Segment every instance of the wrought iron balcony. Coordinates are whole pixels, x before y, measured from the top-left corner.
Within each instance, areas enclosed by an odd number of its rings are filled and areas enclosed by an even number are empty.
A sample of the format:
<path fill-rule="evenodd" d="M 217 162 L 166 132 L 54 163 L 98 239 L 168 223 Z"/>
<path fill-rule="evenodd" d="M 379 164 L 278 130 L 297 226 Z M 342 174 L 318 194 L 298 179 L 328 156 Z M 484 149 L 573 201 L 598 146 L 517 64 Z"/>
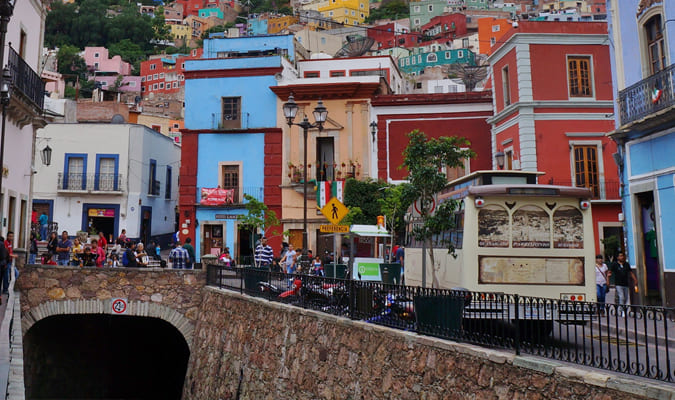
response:
<path fill-rule="evenodd" d="M 619 92 L 619 102 L 620 122 L 622 126 L 638 121 L 662 110 L 675 106 L 675 63 L 659 72 Z"/>
<path fill-rule="evenodd" d="M 58 176 L 57 191 L 64 191 L 88 192 L 97 193 L 122 193 L 123 178 L 122 174 L 108 174 L 104 173 L 98 174 L 72 173 L 65 174 L 60 172 Z"/>
<path fill-rule="evenodd" d="M 216 130 L 227 130 L 248 129 L 248 118 L 249 114 L 247 113 L 240 115 L 235 116 L 229 115 L 225 115 L 221 113 L 211 113 L 211 129 Z"/>
<path fill-rule="evenodd" d="M 10 47 L 8 51 L 8 66 L 11 72 L 12 80 L 12 89 L 15 94 L 17 90 L 24 95 L 25 99 L 38 109 L 40 115 L 44 107 L 44 98 L 45 84 L 40 77 L 21 57 L 17 52 Z"/>
<path fill-rule="evenodd" d="M 592 193 L 592 200 L 621 200 L 621 195 L 620 190 L 621 186 L 619 181 L 610 181 L 606 180 L 598 185 L 593 187 L 589 187 L 586 185 L 577 185 L 574 181 L 566 180 L 551 179 L 548 184 L 566 186 L 585 187 L 590 189 Z"/>

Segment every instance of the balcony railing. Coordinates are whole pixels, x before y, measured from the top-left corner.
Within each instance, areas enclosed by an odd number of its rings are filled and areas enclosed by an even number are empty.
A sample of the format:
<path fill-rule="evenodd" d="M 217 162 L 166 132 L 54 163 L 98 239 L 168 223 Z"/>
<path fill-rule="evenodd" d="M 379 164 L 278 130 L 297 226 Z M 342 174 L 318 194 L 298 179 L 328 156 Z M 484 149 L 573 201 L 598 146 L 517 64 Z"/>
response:
<path fill-rule="evenodd" d="M 620 121 L 622 126 L 646 117 L 659 111 L 675 105 L 675 63 L 661 71 L 619 92 L 619 103 Z"/>
<path fill-rule="evenodd" d="M 566 180 L 551 179 L 548 184 L 563 186 L 588 187 L 592 193 L 592 200 L 620 200 L 620 181 L 605 181 L 594 188 L 589 187 L 585 185 L 578 185 L 574 182 L 569 180 L 565 181 Z"/>
<path fill-rule="evenodd" d="M 224 188 L 210 188 L 202 187 L 198 192 L 198 201 L 201 205 L 214 206 L 240 205 L 245 203 L 244 195 L 249 195 L 259 201 L 264 201 L 264 188 L 256 186 L 229 186 Z"/>
<path fill-rule="evenodd" d="M 58 177 L 57 190 L 64 191 L 78 191 L 101 192 L 109 193 L 110 192 L 121 192 L 123 182 L 123 178 L 122 174 L 108 174 L 104 173 L 98 174 L 70 173 L 66 174 L 59 172 Z"/>
<path fill-rule="evenodd" d="M 223 116 L 223 113 L 212 113 L 211 129 L 216 130 L 227 130 L 244 129 L 248 129 L 248 118 L 249 114 L 245 113 L 233 118 L 227 115 Z"/>
<path fill-rule="evenodd" d="M 350 178 L 361 179 L 361 166 L 358 164 L 349 164 L 345 163 L 345 165 L 339 164 L 318 164 L 308 164 L 308 180 L 324 181 L 343 180 Z M 292 164 L 288 166 L 287 176 L 291 179 L 291 183 L 302 183 L 304 175 L 303 174 L 303 166 Z"/>
<path fill-rule="evenodd" d="M 11 72 L 12 80 L 12 89 L 21 91 L 30 102 L 41 111 L 44 109 L 44 98 L 45 84 L 37 73 L 23 60 L 19 54 L 10 47 L 8 54 L 8 66 Z"/>

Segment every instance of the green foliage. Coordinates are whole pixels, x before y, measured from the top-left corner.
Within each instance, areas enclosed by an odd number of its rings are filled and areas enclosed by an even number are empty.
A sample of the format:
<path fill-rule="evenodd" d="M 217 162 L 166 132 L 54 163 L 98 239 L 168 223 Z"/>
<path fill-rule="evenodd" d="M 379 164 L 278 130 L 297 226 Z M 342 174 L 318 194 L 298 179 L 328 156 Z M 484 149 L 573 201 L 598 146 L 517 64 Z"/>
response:
<path fill-rule="evenodd" d="M 409 184 L 404 183 L 399 185 L 388 185 L 384 187 L 383 195 L 377 200 L 380 206 L 381 214 L 386 217 L 387 227 L 392 233 L 396 232 L 400 233 L 404 231 L 405 227 L 404 217 L 406 212 L 415 199 L 415 194 Z"/>
<path fill-rule="evenodd" d="M 377 215 L 381 215 L 381 207 L 378 201 L 383 195 L 380 189 L 386 187 L 386 183 L 369 179 L 361 181 L 351 178 L 346 180 L 344 191 L 344 203 L 350 210 L 350 215 L 353 208 L 358 207 L 360 211 L 351 216 L 350 220 L 351 224 L 368 224 L 372 225 L 376 223 Z"/>
<path fill-rule="evenodd" d="M 224 32 L 228 29 L 233 27 L 236 25 L 232 22 L 228 22 L 224 25 L 220 25 L 212 27 L 203 32 L 201 36 L 201 39 L 207 39 L 211 33 L 220 33 Z"/>
<path fill-rule="evenodd" d="M 134 75 L 140 74 L 140 65 L 141 61 L 145 60 L 146 56 L 145 52 L 141 48 L 140 46 L 128 39 L 125 39 L 119 42 L 110 44 L 108 48 L 110 57 L 118 55 L 125 61 L 131 63 L 134 71 Z"/>
<path fill-rule="evenodd" d="M 59 73 L 71 76 L 66 76 L 66 82 L 75 82 L 79 76 L 80 81 L 86 80 L 87 67 L 83 58 L 79 55 L 80 49 L 74 46 L 64 45 L 59 50 L 57 55 L 58 71 Z"/>
<path fill-rule="evenodd" d="M 70 99 L 75 99 L 76 93 L 76 89 L 73 87 L 69 85 L 68 84 L 65 88 L 64 95 L 65 98 Z"/>
<path fill-rule="evenodd" d="M 468 148 L 470 143 L 465 138 L 451 137 L 429 138 L 423 133 L 415 130 L 408 134 L 409 143 L 404 152 L 404 161 L 402 167 L 407 168 L 409 186 L 403 188 L 407 193 L 421 202 L 421 223 L 411 233 L 416 240 L 424 241 L 428 244 L 429 256 L 432 266 L 432 287 L 439 287 L 437 272 L 439 268 L 435 263 L 432 237 L 448 230 L 454 227 L 454 213 L 459 207 L 459 202 L 455 200 L 447 200 L 437 206 L 433 216 L 429 211 L 429 205 L 433 200 L 433 196 L 441 191 L 447 185 L 446 167 L 463 167 L 465 159 L 474 157 L 475 153 L 471 150 L 462 150 Z M 454 249 L 451 243 L 446 243 L 450 252 L 454 254 Z"/>
<path fill-rule="evenodd" d="M 371 23 L 378 20 L 385 19 L 398 19 L 405 18 L 409 17 L 409 6 L 404 1 L 396 0 L 382 5 L 377 9 L 370 10 L 369 16 L 365 19 L 365 23 Z"/>
<path fill-rule="evenodd" d="M 244 196 L 247 214 L 238 216 L 239 227 L 254 232 L 256 232 L 261 229 L 266 230 L 269 234 L 276 235 L 280 234 L 273 228 L 277 227 L 281 224 L 274 211 L 268 209 L 267 205 L 259 201 L 254 197 L 246 194 Z"/>
<path fill-rule="evenodd" d="M 171 31 L 170 27 L 165 23 L 164 12 L 164 6 L 160 6 L 155 9 L 154 18 L 152 18 L 152 25 L 155 35 L 155 39 L 162 41 L 166 40 L 170 40 L 172 38 Z"/>
<path fill-rule="evenodd" d="M 617 235 L 612 235 L 600 240 L 604 247 L 604 251 L 605 259 L 609 261 L 614 261 L 619 252 L 621 248 L 621 238 Z"/>

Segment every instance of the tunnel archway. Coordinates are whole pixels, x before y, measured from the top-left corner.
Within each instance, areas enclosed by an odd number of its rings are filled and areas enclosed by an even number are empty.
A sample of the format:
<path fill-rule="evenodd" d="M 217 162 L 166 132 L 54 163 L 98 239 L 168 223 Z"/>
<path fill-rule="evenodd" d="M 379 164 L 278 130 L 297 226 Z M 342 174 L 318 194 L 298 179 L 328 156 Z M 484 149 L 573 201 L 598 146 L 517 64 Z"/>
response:
<path fill-rule="evenodd" d="M 157 318 L 100 314 L 51 315 L 34 323 L 24 335 L 24 374 L 27 399 L 180 399 L 190 352 L 188 344 L 180 331 L 167 321 Z"/>

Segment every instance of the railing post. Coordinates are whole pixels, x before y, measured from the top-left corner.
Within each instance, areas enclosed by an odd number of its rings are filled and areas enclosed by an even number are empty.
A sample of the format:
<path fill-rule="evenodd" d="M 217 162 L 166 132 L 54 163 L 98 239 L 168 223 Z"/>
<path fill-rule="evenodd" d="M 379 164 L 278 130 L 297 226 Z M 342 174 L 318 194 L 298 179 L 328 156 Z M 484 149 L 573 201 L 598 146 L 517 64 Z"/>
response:
<path fill-rule="evenodd" d="M 515 327 L 514 344 L 516 355 L 520 355 L 520 332 L 519 309 L 519 295 L 514 293 L 514 311 Z"/>

